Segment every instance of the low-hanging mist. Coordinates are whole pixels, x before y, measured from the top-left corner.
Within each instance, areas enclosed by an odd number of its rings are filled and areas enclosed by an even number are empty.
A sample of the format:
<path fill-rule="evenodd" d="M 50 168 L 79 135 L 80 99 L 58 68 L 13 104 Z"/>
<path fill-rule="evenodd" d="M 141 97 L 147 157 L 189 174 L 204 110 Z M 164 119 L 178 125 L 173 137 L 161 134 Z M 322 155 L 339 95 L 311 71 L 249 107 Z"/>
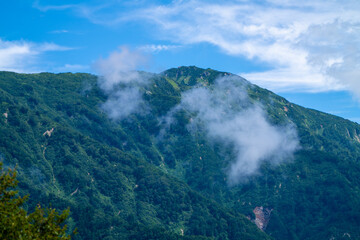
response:
<path fill-rule="evenodd" d="M 189 131 L 197 131 L 199 126 L 205 130 L 207 136 L 210 141 L 215 141 L 228 146 L 232 146 L 236 157 L 229 165 L 227 171 L 229 185 L 235 185 L 247 179 L 248 177 L 257 173 L 261 164 L 266 161 L 273 164 L 277 164 L 287 159 L 291 159 L 295 150 L 298 148 L 299 144 L 296 130 L 290 123 L 279 126 L 270 123 L 265 112 L 259 103 L 253 103 L 249 98 L 245 89 L 248 84 L 245 80 L 239 77 L 231 76 L 218 78 L 216 82 L 211 88 L 200 87 L 189 90 L 183 93 L 182 98 L 182 102 L 172 112 L 181 109 L 188 111 L 194 116 L 188 126 Z"/>
<path fill-rule="evenodd" d="M 121 120 L 135 113 L 142 114 L 148 112 L 148 106 L 142 97 L 142 94 L 140 88 L 148 84 L 149 74 L 136 71 L 136 68 L 140 65 L 146 62 L 146 58 L 139 52 L 133 52 L 123 46 L 119 51 L 115 51 L 107 58 L 98 60 L 94 65 L 95 70 L 99 73 L 98 82 L 99 87 L 101 88 L 108 97 L 107 101 L 102 105 L 102 109 L 106 112 L 111 119 L 116 120 Z"/>

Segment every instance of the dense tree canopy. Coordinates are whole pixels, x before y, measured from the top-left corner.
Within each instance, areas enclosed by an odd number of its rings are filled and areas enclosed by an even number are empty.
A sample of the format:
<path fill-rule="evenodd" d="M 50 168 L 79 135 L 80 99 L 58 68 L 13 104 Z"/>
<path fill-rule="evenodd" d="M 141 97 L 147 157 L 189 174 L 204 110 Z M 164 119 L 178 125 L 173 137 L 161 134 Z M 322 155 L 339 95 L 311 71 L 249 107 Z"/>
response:
<path fill-rule="evenodd" d="M 14 190 L 17 186 L 18 182 L 16 179 L 16 171 L 9 169 L 5 172 L 2 168 L 2 164 L 0 161 L 0 173 L 1 171 L 0 180 L 0 239 L 42 239 L 47 240 L 54 239 L 68 240 L 72 237 L 66 233 L 67 226 L 63 224 L 69 214 L 69 209 L 65 210 L 60 214 L 54 209 L 43 209 L 39 204 L 33 213 L 28 213 L 22 206 L 29 196 L 22 197 L 18 196 L 18 191 Z"/>
<path fill-rule="evenodd" d="M 360 125 L 341 118 L 298 106 L 271 92 L 241 80 L 251 101 L 263 106 L 267 120 L 276 127 L 291 121 L 298 133 L 301 149 L 295 153 L 294 158 L 277 165 L 265 163 L 260 166 L 258 173 L 237 186 L 228 187 L 226 172 L 238 149 L 223 144 L 219 141 L 210 141 L 203 125 L 190 125 L 196 117 L 193 113 L 183 110 L 175 112 L 166 126 L 159 125 L 159 120 L 166 118 L 167 114 L 182 101 L 184 92 L 200 86 L 214 90 L 216 78 L 232 75 L 212 70 L 193 67 L 179 67 L 154 76 L 140 91 L 148 105 L 148 111 L 143 114 L 132 114 L 126 119 L 115 121 L 109 118 L 100 106 L 109 98 L 96 84 L 97 77 L 89 74 L 60 73 L 20 74 L 0 71 L 0 160 L 7 166 L 17 166 L 18 189 L 22 196 L 30 194 L 30 198 L 22 207 L 40 212 L 36 207 L 40 202 L 42 206 L 49 204 L 58 209 L 71 208 L 71 213 L 65 222 L 70 233 L 77 226 L 79 232 L 73 239 L 196 239 L 253 239 L 341 239 L 349 236 L 353 239 L 360 239 L 360 190 Z M 272 212 L 265 232 L 259 230 L 254 223 L 254 209 L 261 206 Z M 52 212 L 42 210 L 41 215 L 48 217 Z M 16 193 L 12 198 L 16 206 Z"/>

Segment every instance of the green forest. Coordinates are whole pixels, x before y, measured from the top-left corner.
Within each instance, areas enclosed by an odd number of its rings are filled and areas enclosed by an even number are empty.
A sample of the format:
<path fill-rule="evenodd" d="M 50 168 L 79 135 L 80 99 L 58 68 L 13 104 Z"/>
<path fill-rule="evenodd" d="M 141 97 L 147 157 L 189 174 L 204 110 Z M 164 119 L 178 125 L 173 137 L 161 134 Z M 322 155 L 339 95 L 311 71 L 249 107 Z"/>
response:
<path fill-rule="evenodd" d="M 103 107 L 110 97 L 98 86 L 98 76 L 82 73 L 54 73 L 21 74 L 10 72 L 0 72 L 0 160 L 5 170 L 15 168 L 17 172 L 18 188 L 20 196 L 30 195 L 22 207 L 31 211 L 39 204 L 62 211 L 69 208 L 70 212 L 65 222 L 67 234 L 78 231 L 71 239 L 212 239 L 216 240 L 245 239 L 360 239 L 360 126 L 348 120 L 296 105 L 267 90 L 251 84 L 244 79 L 228 73 L 194 67 L 179 67 L 157 74 L 147 74 L 149 83 L 138 87 L 147 109 L 145 113 L 135 112 L 122 119 L 111 119 Z M 229 185 L 227 171 L 238 150 L 231 145 L 209 139 L 204 123 L 199 122 L 195 131 L 189 128 L 196 118 L 195 113 L 182 109 L 175 111 L 182 103 L 187 92 L 199 88 L 214 90 L 217 79 L 228 76 L 232 77 L 241 84 L 249 99 L 234 105 L 234 112 L 246 108 L 246 104 L 261 105 L 267 120 L 271 125 L 280 127 L 291 124 L 296 131 L 300 143 L 293 155 L 275 164 L 271 161 L 263 161 L 257 171 L 236 185 Z M 257 217 L 253 210 L 257 207 L 269 210 L 270 216 L 264 229 L 259 229 L 254 222 Z M 173 110 L 172 120 L 162 124 Z"/>

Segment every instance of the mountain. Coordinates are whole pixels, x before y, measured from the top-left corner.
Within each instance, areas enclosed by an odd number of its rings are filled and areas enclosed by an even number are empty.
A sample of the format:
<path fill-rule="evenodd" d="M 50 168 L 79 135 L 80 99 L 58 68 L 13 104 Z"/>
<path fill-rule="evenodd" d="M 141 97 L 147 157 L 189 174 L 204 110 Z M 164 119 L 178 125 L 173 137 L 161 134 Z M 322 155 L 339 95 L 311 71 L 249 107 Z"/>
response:
<path fill-rule="evenodd" d="M 137 73 L 142 80 L 131 86 L 121 83 L 110 90 L 104 88 L 104 79 L 88 74 L 60 73 L 20 74 L 9 72 L 0 72 L 0 157 L 6 167 L 17 166 L 20 194 L 30 194 L 29 209 L 40 203 L 61 209 L 70 207 L 71 215 L 68 221 L 69 231 L 77 226 L 79 234 L 73 239 L 347 239 L 360 239 L 360 183 L 360 126 L 348 120 L 296 105 L 233 74 L 194 67 L 181 67 L 168 70 L 160 74 Z M 124 105 L 119 101 L 131 91 L 131 100 Z"/>

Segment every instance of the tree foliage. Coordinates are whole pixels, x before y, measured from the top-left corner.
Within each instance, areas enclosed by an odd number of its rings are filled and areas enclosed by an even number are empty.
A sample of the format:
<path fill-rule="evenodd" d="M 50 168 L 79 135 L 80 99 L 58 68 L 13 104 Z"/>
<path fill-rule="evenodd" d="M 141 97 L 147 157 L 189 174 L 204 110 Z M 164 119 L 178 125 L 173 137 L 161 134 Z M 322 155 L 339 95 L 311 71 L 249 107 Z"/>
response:
<path fill-rule="evenodd" d="M 6 165 L 17 166 L 17 176 L 20 194 L 33 196 L 23 206 L 36 210 L 37 203 L 50 204 L 60 210 L 69 207 L 73 210 L 66 221 L 69 233 L 77 226 L 79 232 L 73 239 L 200 239 L 267 239 L 267 235 L 259 230 L 245 216 L 254 219 L 253 209 L 257 206 L 273 209 L 266 233 L 276 239 L 321 239 L 340 238 L 348 234 L 355 239 L 360 239 L 360 190 L 360 126 L 350 121 L 293 104 L 267 90 L 248 83 L 246 90 L 251 100 L 262 104 L 271 124 L 279 125 L 292 121 L 297 130 L 302 148 L 293 159 L 276 166 L 269 164 L 262 165 L 258 174 L 242 184 L 230 188 L 226 181 L 229 162 L 234 160 L 233 148 L 217 142 L 209 142 L 205 132 L 199 127 L 196 133 L 190 132 L 188 127 L 193 116 L 185 110 L 176 112 L 164 132 L 159 123 L 159 119 L 163 119 L 181 100 L 183 92 L 197 86 L 212 87 L 215 79 L 229 74 L 207 69 L 192 67 L 181 67 L 168 70 L 155 76 L 142 90 L 144 99 L 150 106 L 147 114 L 134 114 L 121 121 L 111 121 L 100 107 L 107 97 L 96 85 L 96 75 L 63 73 L 20 74 L 0 71 L 0 158 Z M 43 209 L 43 216 L 49 216 L 48 212 Z M 47 136 L 46 131 L 53 131 Z"/>
<path fill-rule="evenodd" d="M 56 240 L 54 239 L 68 240 L 72 237 L 66 233 L 67 226 L 63 224 L 69 214 L 69 209 L 65 210 L 60 214 L 54 209 L 48 208 L 45 209 L 38 205 L 33 213 L 29 213 L 22 207 L 29 196 L 23 196 L 25 197 L 18 196 L 18 191 L 14 190 L 17 186 L 18 182 L 16 179 L 16 171 L 9 169 L 5 172 L 2 168 L 2 164 L 0 161 L 0 173 L 1 171 L 0 180 L 0 239 L 39 239 Z"/>

